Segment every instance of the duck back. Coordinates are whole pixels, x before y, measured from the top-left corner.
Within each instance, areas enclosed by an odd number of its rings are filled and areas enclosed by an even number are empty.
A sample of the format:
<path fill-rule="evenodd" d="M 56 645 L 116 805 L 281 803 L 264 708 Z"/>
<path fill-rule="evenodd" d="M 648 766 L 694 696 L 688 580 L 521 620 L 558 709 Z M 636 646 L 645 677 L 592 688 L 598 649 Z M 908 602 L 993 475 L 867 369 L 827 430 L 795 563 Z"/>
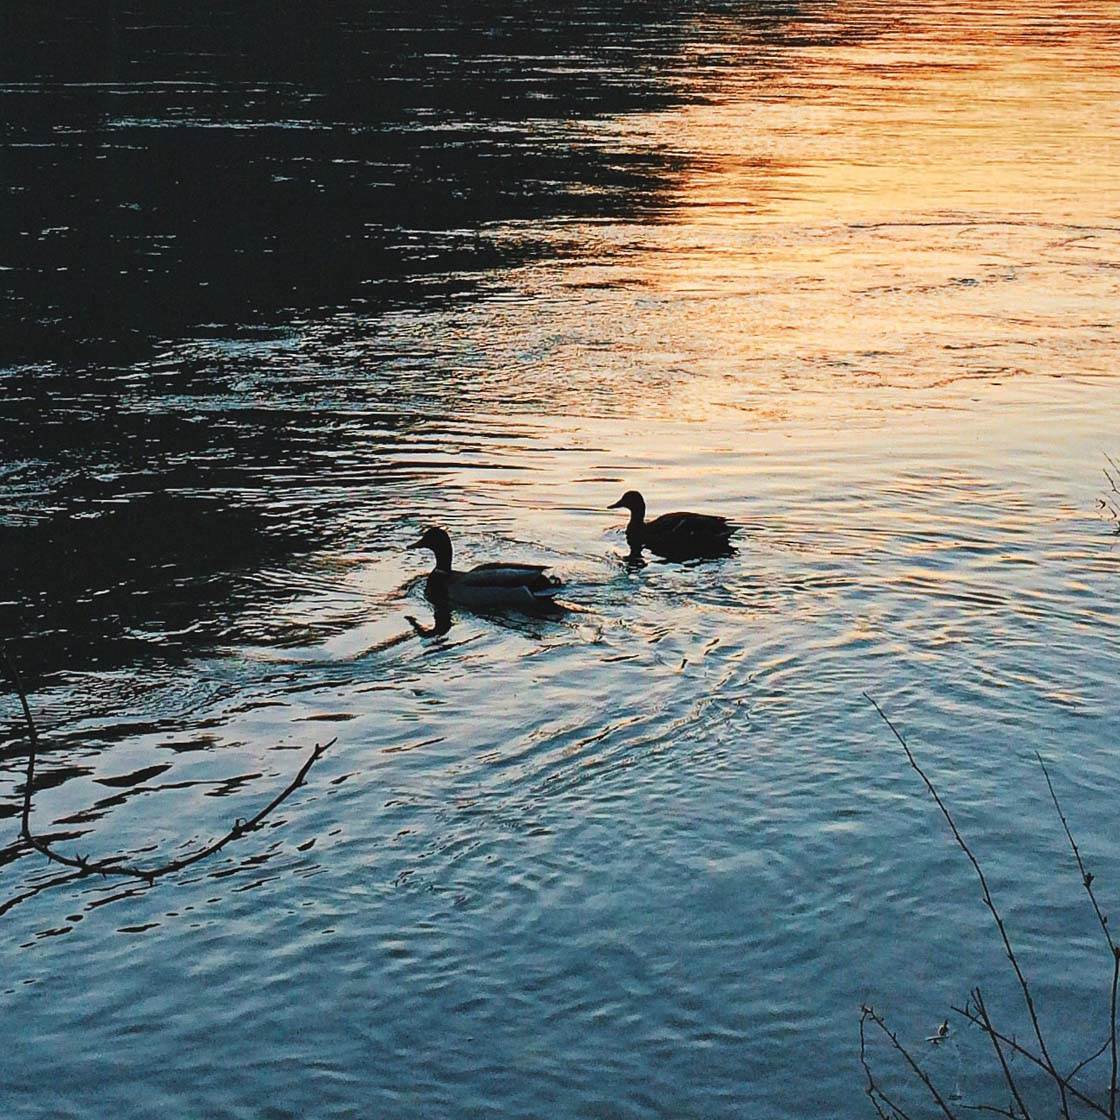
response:
<path fill-rule="evenodd" d="M 652 551 L 668 558 L 683 558 L 724 555 L 731 550 L 730 538 L 735 528 L 722 516 L 681 512 L 675 512 L 662 515 L 643 525 L 643 544 Z"/>

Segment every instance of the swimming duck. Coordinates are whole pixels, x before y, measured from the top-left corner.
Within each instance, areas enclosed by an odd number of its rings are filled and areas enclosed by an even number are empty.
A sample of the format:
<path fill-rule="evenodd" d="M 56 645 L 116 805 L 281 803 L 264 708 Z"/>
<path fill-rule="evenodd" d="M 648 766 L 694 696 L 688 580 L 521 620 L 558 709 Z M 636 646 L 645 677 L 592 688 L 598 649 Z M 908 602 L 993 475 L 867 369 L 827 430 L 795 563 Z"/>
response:
<path fill-rule="evenodd" d="M 608 508 L 626 508 L 631 514 L 626 533 L 632 556 L 638 557 L 643 547 L 667 559 L 685 559 L 726 555 L 731 551 L 729 539 L 736 528 L 721 516 L 683 512 L 666 513 L 650 521 L 645 520 L 646 503 L 638 491 L 630 490 Z"/>
<path fill-rule="evenodd" d="M 503 562 L 482 564 L 468 571 L 455 571 L 452 566 L 452 545 L 449 535 L 441 528 L 431 527 L 407 548 L 428 548 L 435 555 L 435 566 L 428 576 L 425 587 L 426 596 L 435 604 L 453 603 L 471 607 L 512 607 L 529 610 L 553 607 L 552 599 L 562 587 L 561 580 L 548 574 L 546 566 L 507 563 Z"/>

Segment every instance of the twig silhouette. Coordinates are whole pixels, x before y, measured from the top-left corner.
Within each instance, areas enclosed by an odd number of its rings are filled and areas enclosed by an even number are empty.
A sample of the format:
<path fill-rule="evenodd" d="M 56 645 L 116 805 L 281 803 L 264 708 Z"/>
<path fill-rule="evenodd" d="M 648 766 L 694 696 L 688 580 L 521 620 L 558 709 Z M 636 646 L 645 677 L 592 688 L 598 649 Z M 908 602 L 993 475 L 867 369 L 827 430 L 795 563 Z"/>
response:
<path fill-rule="evenodd" d="M 23 892 L 7 899 L 0 905 L 0 917 L 29 899 L 46 890 L 84 877 L 82 872 L 76 871 L 70 871 L 39 883 Z"/>
<path fill-rule="evenodd" d="M 157 866 L 143 867 L 128 862 L 126 856 L 114 856 L 98 859 L 78 854 L 67 856 L 57 851 L 46 841 L 35 835 L 31 826 L 32 798 L 39 741 L 38 732 L 20 674 L 4 648 L 0 644 L 0 665 L 20 700 L 29 743 L 21 819 L 21 838 L 33 849 L 53 862 L 76 870 L 77 874 L 52 880 L 51 885 L 87 875 L 118 876 L 143 880 L 152 885 L 157 879 L 181 870 L 214 854 L 235 840 L 254 830 L 303 783 L 311 767 L 336 740 L 314 746 L 291 782 L 254 815 L 247 820 L 238 818 L 227 832 L 216 840 L 187 855 Z M 1 914 L 18 900 L 11 900 L 0 912 Z M 21 902 L 28 894 L 18 898 Z"/>
<path fill-rule="evenodd" d="M 1093 1052 L 1077 1064 L 1066 1077 L 1067 1083 L 1071 1083 L 1076 1076 L 1080 1072 L 1087 1066 L 1101 1056 L 1110 1047 L 1110 1039 L 1106 1038 L 1104 1042 Z"/>
<path fill-rule="evenodd" d="M 1063 827 L 1085 889 L 1108 948 L 1112 963 L 1108 1037 L 1096 1050 L 1081 1061 L 1065 1076 L 1059 1073 L 1046 1046 L 1030 986 L 1021 967 L 979 861 L 957 827 L 955 820 L 932 782 L 915 757 L 902 734 L 870 695 L 863 693 L 905 751 L 911 767 L 916 771 L 945 819 L 956 842 L 971 863 L 980 882 L 983 901 L 996 923 L 1006 954 L 1017 979 L 1038 1045 L 1037 1052 L 995 1025 L 979 987 L 973 989 L 964 1007 L 952 1006 L 952 1010 L 989 1037 L 1011 1098 L 1006 1108 L 994 1105 L 960 1105 L 962 1110 L 987 1112 L 1017 1120 L 1032 1120 L 1026 1100 L 1012 1071 L 1009 1056 L 1018 1055 L 1046 1074 L 1058 1092 L 1062 1118 L 1070 1120 L 1069 1100 L 1109 1120 L 1117 1120 L 1119 1055 L 1118 1051 L 1117 1008 L 1120 991 L 1120 944 L 1114 939 L 1093 887 L 1094 877 L 1087 869 L 1043 758 L 1036 752 L 1054 807 Z M 1111 1063 L 1107 1106 L 1072 1083 L 1079 1073 L 1109 1050 Z M 898 1107 L 881 1095 L 865 1056 L 864 1025 L 867 1009 L 860 1022 L 860 1058 L 868 1077 L 867 1091 L 880 1115 L 884 1115 L 879 1098 L 894 1110 Z M 930 1089 L 929 1080 L 900 1045 L 894 1047 L 904 1056 L 920 1080 Z M 883 1026 L 889 1038 L 895 1037 Z"/>
<path fill-rule="evenodd" d="M 957 1120 L 956 1114 L 952 1112 L 934 1083 L 894 1033 L 889 1028 L 881 1016 L 870 1006 L 864 1004 L 861 1008 L 861 1043 L 864 1022 L 868 1020 L 875 1024 L 890 1042 L 892 1046 L 903 1058 L 914 1073 L 925 1086 L 940 1110 L 947 1120 Z M 871 1081 L 871 1085 L 875 1084 L 866 1061 L 865 1068 Z M 891 1107 L 898 1111 L 897 1107 L 888 1101 Z"/>
<path fill-rule="evenodd" d="M 860 1045 L 859 1058 L 867 1079 L 865 1092 L 881 1120 L 911 1120 L 908 1114 L 882 1090 L 876 1081 L 866 1054 L 866 1023 L 870 1018 L 874 1021 L 882 1022 L 868 1005 L 863 1005 L 859 1022 Z M 889 1116 L 883 1109 L 884 1104 L 890 1109 L 893 1116 Z"/>
<path fill-rule="evenodd" d="M 1109 484 L 1109 490 L 1098 501 L 1099 507 L 1109 515 L 1113 521 L 1117 522 L 1114 532 L 1120 533 L 1120 509 L 1117 505 L 1117 499 L 1120 495 L 1120 466 L 1114 458 L 1104 452 L 1104 457 L 1111 467 L 1112 471 L 1107 468 L 1102 468 L 1105 477 Z"/>
<path fill-rule="evenodd" d="M 1081 876 L 1081 880 L 1093 907 L 1099 924 L 1110 949 L 1115 951 L 1116 946 L 1108 926 L 1108 919 L 1101 909 L 1092 886 L 1095 877 L 1086 868 L 1079 849 L 1056 793 L 1046 764 L 1040 753 L 1036 751 L 1035 755 L 1042 770 L 1055 809 L 1064 829 Z"/>
<path fill-rule="evenodd" d="M 1059 1093 L 1061 1115 L 1065 1120 L 1069 1120 L 1069 1111 L 1066 1082 L 1058 1074 L 1046 1043 L 1029 984 L 1016 955 L 1001 914 L 994 901 L 985 875 L 979 861 L 957 827 L 955 820 L 930 779 L 917 761 L 906 740 L 874 699 L 865 692 L 864 696 L 872 705 L 902 747 L 912 768 L 917 772 L 946 821 L 956 842 L 973 866 L 981 887 L 983 902 L 993 917 L 1003 943 L 1005 951 L 1018 981 L 1044 1066 L 1054 1079 Z"/>
<path fill-rule="evenodd" d="M 1103 1116 L 1108 1116 L 1107 1109 L 1098 1102 L 1072 1084 L 1072 1078 L 1078 1071 L 1103 1052 L 1107 1045 L 1103 1046 L 1068 1076 L 1063 1076 L 1046 1064 L 1042 1058 L 1009 1035 L 993 1026 L 990 1033 L 1002 1044 L 1042 1070 L 1056 1082 L 1065 1088 L 1069 1095 L 1091 1110 Z M 990 1032 L 984 1020 L 979 1014 L 966 1004 L 965 1008 L 951 1005 L 951 1010 L 976 1026 L 985 1033 Z"/>
<path fill-rule="evenodd" d="M 975 987 L 972 993 L 972 1001 L 983 1021 L 985 1030 L 993 1046 L 1004 1077 L 1005 1082 L 1012 1095 L 1013 1099 L 1019 1110 L 1019 1116 L 1024 1120 L 1032 1120 L 1029 1111 L 1021 1095 L 998 1037 L 993 1030 L 991 1021 L 979 987 Z M 1013 1111 L 1009 1114 L 1014 1115 Z"/>
<path fill-rule="evenodd" d="M 1036 757 L 1043 772 L 1052 801 L 1064 829 L 1079 870 L 1082 883 L 1089 898 L 1113 959 L 1113 972 L 1110 997 L 1110 1036 L 1107 1045 L 1110 1049 L 1111 1067 L 1108 1116 L 1112 1120 L 1116 1120 L 1118 1067 L 1117 1008 L 1118 984 L 1120 980 L 1120 949 L 1115 942 L 1108 925 L 1108 917 L 1103 913 L 1093 888 L 1094 875 L 1087 870 L 1055 790 L 1047 767 L 1040 753 L 1036 751 Z"/>

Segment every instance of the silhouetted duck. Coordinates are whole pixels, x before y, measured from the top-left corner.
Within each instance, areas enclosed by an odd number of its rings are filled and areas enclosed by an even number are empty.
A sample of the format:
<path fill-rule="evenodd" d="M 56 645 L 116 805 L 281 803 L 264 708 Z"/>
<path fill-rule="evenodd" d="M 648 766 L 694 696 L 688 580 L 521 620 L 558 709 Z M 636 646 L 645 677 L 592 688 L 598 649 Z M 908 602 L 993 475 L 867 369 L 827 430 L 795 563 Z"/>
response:
<path fill-rule="evenodd" d="M 545 566 L 500 562 L 482 564 L 468 571 L 455 571 L 452 566 L 452 545 L 448 534 L 441 528 L 431 527 L 407 548 L 428 548 L 435 555 L 435 566 L 426 579 L 426 596 L 435 604 L 450 603 L 473 607 L 513 607 L 532 610 L 554 606 L 551 601 L 561 588 L 561 580 L 548 574 Z"/>
<path fill-rule="evenodd" d="M 685 559 L 726 555 L 731 552 L 730 537 L 736 528 L 721 516 L 683 512 L 666 513 L 650 521 L 645 520 L 645 501 L 639 492 L 630 490 L 608 508 L 625 508 L 631 512 L 626 535 L 633 556 L 638 557 L 643 547 L 667 559 Z"/>

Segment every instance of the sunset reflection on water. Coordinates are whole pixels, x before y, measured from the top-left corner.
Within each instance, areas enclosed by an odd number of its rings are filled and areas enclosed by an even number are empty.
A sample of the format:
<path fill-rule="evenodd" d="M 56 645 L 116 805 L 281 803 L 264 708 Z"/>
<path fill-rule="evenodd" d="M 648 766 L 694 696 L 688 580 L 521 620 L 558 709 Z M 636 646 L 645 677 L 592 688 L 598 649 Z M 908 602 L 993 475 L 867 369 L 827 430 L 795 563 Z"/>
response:
<path fill-rule="evenodd" d="M 1116 371 L 1111 341 L 1120 239 L 1116 185 L 1120 164 L 1120 75 L 1115 8 L 1102 3 L 1068 11 L 1051 3 L 1022 4 L 1000 13 L 912 3 L 900 5 L 839 5 L 824 29 L 810 16 L 801 37 L 796 20 L 775 45 L 730 25 L 727 42 L 703 47 L 724 62 L 715 94 L 698 104 L 625 122 L 626 140 L 686 157 L 678 184 L 633 245 L 633 226 L 594 233 L 620 248 L 620 259 L 594 262 L 574 274 L 629 332 L 640 317 L 620 314 L 618 289 L 639 291 L 654 306 L 641 358 L 688 368 L 683 407 L 691 411 L 718 400 L 740 407 L 762 393 L 773 416 L 787 414 L 790 390 L 823 396 L 822 408 L 844 408 L 835 397 L 870 389 L 878 409 L 884 386 L 931 388 L 973 378 L 993 381 L 1022 376 L 1108 376 Z"/>
<path fill-rule="evenodd" d="M 1098 508 L 1105 451 L 1120 452 L 1116 331 L 1120 292 L 1120 16 L 1115 5 L 903 3 L 724 4 L 687 20 L 603 28 L 595 6 L 539 16 L 525 28 L 396 29 L 411 51 L 386 56 L 397 93 L 382 133 L 336 116 L 373 114 L 345 82 L 303 137 L 318 95 L 302 75 L 243 105 L 240 84 L 126 89 L 145 111 L 113 118 L 119 142 L 141 145 L 235 131 L 248 211 L 307 188 L 282 245 L 262 218 L 263 265 L 234 245 L 253 310 L 169 328 L 148 351 L 4 369 L 21 456 L 1 478 L 19 526 L 59 510 L 41 556 L 79 557 L 59 570 L 28 560 L 38 594 L 2 605 L 24 620 L 55 782 L 36 793 L 36 813 L 86 851 L 171 848 L 232 818 L 290 771 L 294 747 L 339 735 L 277 825 L 194 878 L 121 897 L 96 880 L 36 896 L 9 912 L 7 1007 L 22 1026 L 0 1060 L 0 1087 L 48 1068 L 60 1102 L 99 1096 L 127 1120 L 149 1115 L 125 1090 L 140 1076 L 181 1114 L 252 1115 L 269 1099 L 300 1115 L 375 1116 L 738 1117 L 829 1120 L 862 1114 L 855 1011 L 865 998 L 885 1006 L 905 1038 L 924 1038 L 978 979 L 1009 1007 L 1015 996 L 971 880 L 863 691 L 883 703 L 930 765 L 997 879 L 1055 1022 L 1080 1022 L 1099 995 L 1099 963 L 1085 957 L 1079 885 L 1053 873 L 1067 853 L 1049 818 L 1032 751 L 1049 756 L 1102 883 L 1120 882 L 1114 835 L 1120 660 L 1115 528 Z M 444 635 L 424 637 L 423 561 L 403 547 L 427 524 L 446 525 L 463 566 L 500 557 L 551 565 L 567 581 L 571 615 L 548 620 L 455 612 Z M 726 514 L 740 524 L 737 555 L 704 564 L 625 564 L 621 517 L 605 507 L 636 486 L 655 514 L 679 507 Z M 149 267 L 173 277 L 192 260 L 135 236 Z M 968 1091 L 989 1089 L 977 1047 L 963 1039 L 958 1074 Z M 11 839 L 12 891 L 47 874 Z M 23 758 L 11 733 L 6 805 L 15 805 Z M 350 62 L 359 74 L 382 40 L 372 31 Z M 245 231 L 227 222 L 206 251 Z M 159 197 L 144 220 L 171 221 Z M 149 547 L 171 523 L 169 553 Z"/>

